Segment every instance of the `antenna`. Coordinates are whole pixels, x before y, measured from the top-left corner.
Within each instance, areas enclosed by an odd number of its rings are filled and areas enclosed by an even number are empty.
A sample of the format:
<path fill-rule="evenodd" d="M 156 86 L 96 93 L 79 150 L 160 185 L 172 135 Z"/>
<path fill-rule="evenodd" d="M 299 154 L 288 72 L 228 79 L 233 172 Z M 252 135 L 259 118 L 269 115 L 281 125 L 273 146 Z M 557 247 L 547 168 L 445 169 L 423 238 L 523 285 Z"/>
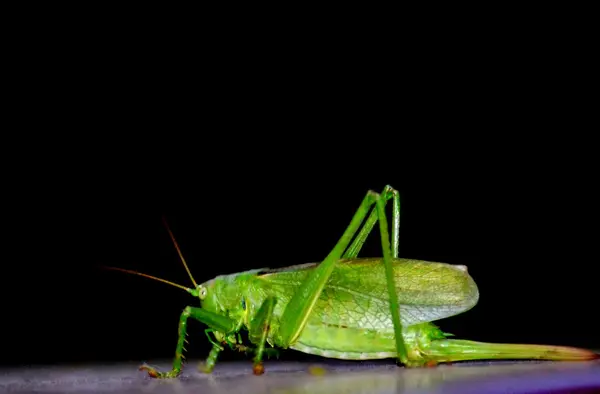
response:
<path fill-rule="evenodd" d="M 186 270 L 191 280 L 194 285 L 194 288 L 197 289 L 198 287 L 190 271 L 182 254 L 178 244 L 171 230 L 170 229 L 165 217 L 166 216 L 162 216 L 162 220 L 170 236 L 173 243 Z"/>

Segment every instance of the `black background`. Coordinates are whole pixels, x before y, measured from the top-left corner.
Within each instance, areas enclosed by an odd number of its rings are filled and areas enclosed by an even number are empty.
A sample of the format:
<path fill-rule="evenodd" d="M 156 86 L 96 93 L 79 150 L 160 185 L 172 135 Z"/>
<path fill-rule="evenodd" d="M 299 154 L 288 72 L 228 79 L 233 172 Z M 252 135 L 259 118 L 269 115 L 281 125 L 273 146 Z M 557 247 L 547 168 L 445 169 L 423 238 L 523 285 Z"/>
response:
<path fill-rule="evenodd" d="M 402 198 L 400 256 L 467 265 L 480 290 L 480 302 L 469 312 L 438 322 L 443 330 L 464 338 L 486 341 L 560 344 L 600 349 L 597 325 L 598 243 L 597 142 L 597 109 L 588 97 L 593 87 L 585 32 L 573 40 L 561 29 L 536 29 L 533 35 L 508 40 L 506 28 L 495 28 L 491 36 L 465 25 L 462 37 L 453 35 L 457 25 L 424 39 L 430 28 L 406 29 L 399 35 L 380 33 L 374 41 L 361 33 L 349 39 L 306 41 L 306 29 L 297 29 L 298 38 L 265 33 L 263 40 L 235 33 L 227 43 L 215 38 L 225 32 L 203 34 L 183 28 L 174 39 L 163 32 L 152 39 L 118 33 L 109 41 L 105 25 L 93 29 L 97 38 L 66 25 L 60 38 L 50 34 L 58 25 L 35 34 L 11 57 L 15 70 L 6 77 L 17 84 L 4 109 L 16 118 L 3 137 L 1 190 L 3 223 L 1 266 L 1 362 L 6 365 L 132 360 L 141 362 L 174 356 L 179 314 L 184 307 L 198 302 L 181 290 L 135 276 L 99 269 L 102 264 L 137 270 L 183 284 L 190 283 L 160 219 L 166 216 L 197 281 L 257 267 L 280 267 L 322 259 L 335 244 L 368 189 L 380 190 L 388 183 L 400 190 Z M 191 322 L 187 357 L 205 357 L 209 348 L 202 324 Z M 360 255 L 381 255 L 376 231 Z M 291 350 L 286 357 L 302 357 Z"/>
<path fill-rule="evenodd" d="M 189 286 L 189 280 L 160 218 L 164 215 L 173 230 L 196 280 L 201 283 L 218 275 L 262 267 L 278 267 L 321 260 L 335 244 L 367 190 L 381 190 L 387 182 L 401 191 L 402 203 L 400 256 L 467 265 L 480 290 L 480 302 L 470 312 L 438 322 L 442 329 L 463 338 L 486 341 L 560 344 L 596 348 L 600 345 L 593 319 L 597 302 L 596 199 L 590 186 L 581 180 L 582 173 L 561 166 L 545 167 L 512 161 L 512 167 L 483 168 L 472 154 L 457 167 L 457 159 L 431 166 L 413 150 L 411 158 L 391 149 L 386 160 L 375 152 L 347 153 L 326 161 L 328 151 L 307 150 L 289 145 L 285 149 L 243 150 L 215 157 L 206 154 L 166 164 L 143 184 L 133 171 L 127 175 L 103 169 L 88 172 L 85 179 L 76 170 L 51 177 L 55 194 L 39 191 L 48 198 L 35 206 L 19 203 L 11 212 L 18 217 L 5 248 L 6 267 L 3 324 L 6 331 L 2 363 L 15 364 L 133 360 L 141 362 L 174 356 L 179 314 L 186 305 L 197 305 L 197 300 L 178 289 L 139 277 L 100 269 L 102 264 L 137 270 Z M 210 347 L 199 322 L 189 324 L 188 357 L 204 358 Z M 362 250 L 362 256 L 380 256 L 377 231 Z M 304 357 L 290 350 L 282 355 L 288 358 Z M 239 354 L 225 353 L 223 359 L 244 358 Z"/>

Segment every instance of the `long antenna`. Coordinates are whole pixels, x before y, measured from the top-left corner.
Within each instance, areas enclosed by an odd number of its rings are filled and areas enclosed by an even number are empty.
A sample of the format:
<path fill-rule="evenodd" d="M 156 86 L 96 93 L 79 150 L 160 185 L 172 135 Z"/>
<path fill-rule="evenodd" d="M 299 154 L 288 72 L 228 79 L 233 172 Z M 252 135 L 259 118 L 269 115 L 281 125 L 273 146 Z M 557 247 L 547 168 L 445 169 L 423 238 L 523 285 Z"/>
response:
<path fill-rule="evenodd" d="M 191 293 L 193 292 L 193 290 L 186 287 L 173 282 L 146 274 L 135 271 L 119 268 L 118 267 L 102 266 L 102 268 L 112 270 L 124 272 L 126 273 L 138 275 L 147 278 L 162 282 L 179 288 Z"/>
<path fill-rule="evenodd" d="M 190 271 L 182 254 L 178 244 L 173 234 L 170 229 L 165 217 L 166 216 L 162 216 L 162 220 L 170 236 L 173 243 L 187 272 L 191 280 L 194 285 L 194 288 L 197 289 L 198 287 Z"/>

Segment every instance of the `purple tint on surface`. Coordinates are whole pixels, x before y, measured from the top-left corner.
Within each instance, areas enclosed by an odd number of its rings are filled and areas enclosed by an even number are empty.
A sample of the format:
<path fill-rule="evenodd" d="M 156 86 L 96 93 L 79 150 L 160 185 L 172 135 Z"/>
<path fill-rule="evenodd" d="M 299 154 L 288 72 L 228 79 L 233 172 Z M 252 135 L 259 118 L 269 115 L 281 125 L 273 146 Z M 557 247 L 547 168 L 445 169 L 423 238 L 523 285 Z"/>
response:
<path fill-rule="evenodd" d="M 482 377 L 448 383 L 441 392 L 452 394 L 458 393 L 469 394 L 475 393 L 494 394 L 498 393 L 531 394 L 543 393 L 548 394 L 571 393 L 579 392 L 600 393 L 600 365 L 596 361 L 594 368 L 590 362 L 589 368 L 584 364 L 573 365 L 566 362 L 563 369 L 555 367 L 564 363 L 551 363 L 550 368 L 544 368 L 544 363 L 540 363 L 541 368 L 528 370 L 527 373 L 522 373 L 517 369 L 492 377 L 485 377 L 485 370 L 482 370 Z"/>
<path fill-rule="evenodd" d="M 209 375 L 198 372 L 197 367 L 199 360 L 188 362 L 182 375 L 178 379 L 162 380 L 149 378 L 147 373 L 138 371 L 139 363 L 124 363 L 89 365 L 62 365 L 16 368 L 0 370 L 0 392 L 89 393 L 150 393 L 163 394 L 192 392 L 205 394 L 298 393 L 337 393 L 452 394 L 542 394 L 581 394 L 600 393 L 600 360 L 584 362 L 470 362 L 442 365 L 432 368 L 399 368 L 392 362 L 347 362 L 326 359 L 316 363 L 275 361 L 265 362 L 266 374 L 259 376 L 252 375 L 252 362 L 222 362 L 217 364 L 213 374 Z M 170 368 L 171 360 L 161 360 L 157 367 L 163 370 Z M 310 374 L 311 368 L 317 366 L 324 374 Z"/>

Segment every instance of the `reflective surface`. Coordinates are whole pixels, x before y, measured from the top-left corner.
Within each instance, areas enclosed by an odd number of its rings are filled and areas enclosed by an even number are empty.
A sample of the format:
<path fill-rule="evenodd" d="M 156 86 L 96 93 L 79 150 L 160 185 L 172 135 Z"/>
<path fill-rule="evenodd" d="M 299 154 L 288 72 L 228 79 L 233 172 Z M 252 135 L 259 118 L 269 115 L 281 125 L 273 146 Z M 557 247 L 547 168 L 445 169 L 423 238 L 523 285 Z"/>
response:
<path fill-rule="evenodd" d="M 536 392 L 555 393 L 583 393 L 600 392 L 600 360 L 588 362 L 493 362 L 459 363 L 432 368 L 416 369 L 397 368 L 392 362 L 352 362 L 326 361 L 322 363 L 303 363 L 271 361 L 265 364 L 267 372 L 261 376 L 253 376 L 251 362 L 218 363 L 211 376 L 196 371 L 197 361 L 188 362 L 186 370 L 178 379 L 158 380 L 149 378 L 146 373 L 137 370 L 138 364 L 127 364 L 36 367 L 2 370 L 0 374 L 0 391 L 60 393 L 80 392 L 133 393 L 225 393 L 229 394 L 240 393 L 395 393 L 528 393 Z M 171 360 L 166 360 L 157 366 L 164 370 L 168 368 Z"/>

